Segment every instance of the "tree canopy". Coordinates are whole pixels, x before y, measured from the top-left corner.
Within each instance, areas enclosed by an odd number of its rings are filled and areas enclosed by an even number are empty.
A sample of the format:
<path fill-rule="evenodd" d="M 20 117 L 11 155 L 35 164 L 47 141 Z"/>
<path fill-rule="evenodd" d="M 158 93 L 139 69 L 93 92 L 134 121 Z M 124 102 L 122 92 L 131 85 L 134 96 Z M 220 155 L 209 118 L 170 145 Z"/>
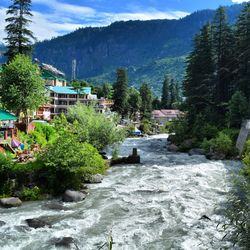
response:
<path fill-rule="evenodd" d="M 7 36 L 5 39 L 7 43 L 7 50 L 5 54 L 8 58 L 9 61 L 13 59 L 17 54 L 31 55 L 32 47 L 32 43 L 35 39 L 32 31 L 28 27 L 31 22 L 30 18 L 32 17 L 31 8 L 31 0 L 12 0 L 13 4 L 9 7 L 6 13 L 9 17 L 7 17 L 5 21 L 8 23 L 4 30 L 7 32 Z"/>

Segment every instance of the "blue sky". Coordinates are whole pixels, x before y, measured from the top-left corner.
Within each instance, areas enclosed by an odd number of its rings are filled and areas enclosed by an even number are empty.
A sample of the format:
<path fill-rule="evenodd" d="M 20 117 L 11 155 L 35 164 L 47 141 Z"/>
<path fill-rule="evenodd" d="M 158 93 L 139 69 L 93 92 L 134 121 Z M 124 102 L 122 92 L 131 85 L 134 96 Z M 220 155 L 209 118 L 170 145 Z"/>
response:
<path fill-rule="evenodd" d="M 33 0 L 32 10 L 34 15 L 31 28 L 39 40 L 47 39 L 68 33 L 80 27 L 93 26 L 105 26 L 115 21 L 126 20 L 141 20 L 164 19 L 177 19 L 185 16 L 197 10 L 204 9 L 214 9 L 221 5 L 231 5 L 235 3 L 241 3 L 245 0 L 76 0 Z M 5 12 L 7 7 L 11 4 L 11 0 L 0 0 L 0 42 L 6 35 L 4 32 L 5 23 L 4 19 L 6 18 Z"/>

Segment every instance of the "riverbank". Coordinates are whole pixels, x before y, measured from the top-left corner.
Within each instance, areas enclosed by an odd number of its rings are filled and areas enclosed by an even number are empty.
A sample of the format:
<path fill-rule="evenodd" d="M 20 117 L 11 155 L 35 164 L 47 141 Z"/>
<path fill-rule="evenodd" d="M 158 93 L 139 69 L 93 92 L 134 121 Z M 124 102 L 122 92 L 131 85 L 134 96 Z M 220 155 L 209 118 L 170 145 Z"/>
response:
<path fill-rule="evenodd" d="M 165 151 L 166 138 L 160 135 L 147 138 L 127 139 L 120 147 L 120 156 L 126 156 L 131 153 L 131 148 L 136 147 L 143 163 L 139 166 L 135 165 L 126 165 L 110 168 L 102 183 L 89 185 L 89 194 L 84 201 L 77 203 L 62 203 L 68 210 L 53 210 L 46 207 L 46 201 L 24 203 L 22 207 L 15 209 L 1 210 L 1 220 L 7 223 L 0 228 L 0 236 L 3 240 L 0 244 L 0 248 L 4 250 L 17 249 L 30 249 L 34 250 L 49 249 L 56 249 L 51 242 L 51 238 L 70 237 L 74 238 L 80 249 L 92 250 L 97 249 L 106 242 L 105 235 L 111 231 L 115 244 L 112 249 L 137 249 L 142 250 L 150 248 L 155 249 L 190 249 L 194 250 L 207 249 L 218 249 L 231 244 L 228 240 L 221 241 L 226 232 L 217 228 L 218 223 L 222 224 L 227 221 L 224 212 L 227 208 L 227 202 L 231 192 L 234 188 L 234 175 L 241 167 L 240 162 L 230 161 L 209 161 L 203 156 L 191 156 L 181 153 L 177 154 Z M 47 217 L 51 223 L 51 227 L 47 227 L 39 229 L 28 229 L 25 219 Z M 212 220 L 202 219 L 203 214 Z"/>

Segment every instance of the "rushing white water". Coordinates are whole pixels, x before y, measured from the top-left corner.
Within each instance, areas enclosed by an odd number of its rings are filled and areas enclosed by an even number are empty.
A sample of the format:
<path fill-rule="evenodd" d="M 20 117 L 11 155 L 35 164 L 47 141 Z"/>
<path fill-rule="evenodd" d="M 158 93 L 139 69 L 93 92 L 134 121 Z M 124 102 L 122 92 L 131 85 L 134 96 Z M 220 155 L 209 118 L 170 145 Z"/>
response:
<path fill-rule="evenodd" d="M 226 221 L 223 214 L 230 193 L 233 186 L 233 175 L 240 167 L 240 162 L 224 161 L 215 162 L 206 160 L 204 156 L 189 156 L 185 154 L 174 154 L 166 151 L 166 137 L 155 137 L 136 139 L 127 139 L 121 147 L 121 154 L 125 156 L 131 153 L 133 147 L 137 147 L 142 159 L 142 164 L 135 166 L 127 165 L 112 167 L 101 184 L 90 185 L 90 194 L 83 202 L 71 204 L 64 204 L 70 209 L 66 211 L 55 211 L 44 208 L 45 202 L 24 203 L 23 207 L 10 209 L 0 209 L 0 220 L 7 224 L 0 228 L 0 249 L 5 250 L 16 249 L 28 250 L 57 249 L 50 242 L 51 238 L 66 236 L 75 238 L 79 249 L 97 250 L 105 243 L 107 234 L 112 230 L 112 235 L 115 243 L 113 250 L 155 250 L 182 249 L 189 250 L 218 249 L 228 247 L 228 249 L 236 249 L 228 241 L 221 241 L 226 232 L 216 229 L 218 223 Z M 42 216 L 48 216 L 53 223 L 52 228 L 31 229 L 21 226 L 25 225 L 25 219 L 36 218 Z M 204 215 L 208 216 L 211 220 L 205 220 L 199 219 Z"/>

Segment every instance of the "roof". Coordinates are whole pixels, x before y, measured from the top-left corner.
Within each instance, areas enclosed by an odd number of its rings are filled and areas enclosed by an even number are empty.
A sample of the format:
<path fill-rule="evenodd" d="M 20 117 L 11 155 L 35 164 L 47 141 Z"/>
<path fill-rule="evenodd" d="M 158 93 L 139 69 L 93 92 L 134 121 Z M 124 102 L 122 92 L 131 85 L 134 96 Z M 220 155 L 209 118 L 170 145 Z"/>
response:
<path fill-rule="evenodd" d="M 154 110 L 152 113 L 152 115 L 156 118 L 167 118 L 178 117 L 176 116 L 180 115 L 181 112 L 178 110 L 168 109 L 165 109 L 161 110 Z"/>
<path fill-rule="evenodd" d="M 8 112 L 4 110 L 0 109 L 0 121 L 15 120 L 13 121 L 17 120 L 17 117 Z"/>
<path fill-rule="evenodd" d="M 48 64 L 42 63 L 41 65 L 42 69 L 47 71 L 54 75 L 61 77 L 63 77 L 64 79 L 65 75 L 64 73 L 53 66 Z"/>
<path fill-rule="evenodd" d="M 73 89 L 73 87 L 67 86 L 49 86 L 48 89 L 53 92 L 59 94 L 71 94 L 75 95 L 78 94 L 76 90 Z M 88 95 L 91 94 L 91 87 L 84 87 L 80 94 L 84 94 Z"/>
<path fill-rule="evenodd" d="M 51 72 L 44 70 L 42 70 L 42 78 L 45 79 L 53 79 L 51 80 L 57 79 L 62 81 L 66 81 L 66 79 L 62 77 L 60 77 L 56 75 L 51 73 Z"/>

